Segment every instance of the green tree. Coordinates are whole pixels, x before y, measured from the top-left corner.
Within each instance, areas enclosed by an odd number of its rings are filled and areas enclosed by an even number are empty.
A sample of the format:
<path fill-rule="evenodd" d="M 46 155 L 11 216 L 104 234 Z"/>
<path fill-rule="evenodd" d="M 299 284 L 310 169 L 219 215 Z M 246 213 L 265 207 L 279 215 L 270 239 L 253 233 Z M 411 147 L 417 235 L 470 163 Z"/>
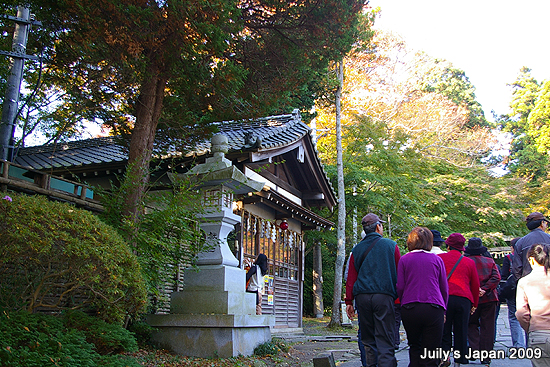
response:
<path fill-rule="evenodd" d="M 527 179 L 533 185 L 538 186 L 546 178 L 549 166 L 548 153 L 548 147 L 549 133 L 547 125 L 550 114 L 550 83 L 538 83 L 532 76 L 529 68 L 523 67 L 520 71 L 516 80 L 512 85 L 512 98 L 510 104 L 511 114 L 500 116 L 498 122 L 502 129 L 512 133 L 513 139 L 507 166 L 514 175 Z"/>
<path fill-rule="evenodd" d="M 433 167 L 434 171 L 422 184 L 424 191 L 429 193 L 426 202 L 426 217 L 423 221 L 431 228 L 437 229 L 445 235 L 455 232 L 463 233 L 467 237 L 476 236 L 484 239 L 487 245 L 505 245 L 504 241 L 510 236 L 521 236 L 525 228 L 522 224 L 523 216 L 521 209 L 525 207 L 523 181 L 510 177 L 493 177 L 485 166 L 463 168 L 451 167 L 441 162 L 434 162 Z"/>
<path fill-rule="evenodd" d="M 386 219 L 388 223 L 385 227 L 388 236 L 396 240 L 403 240 L 413 226 L 415 217 L 422 217 L 423 207 L 421 197 L 422 193 L 413 177 L 419 178 L 425 175 L 426 166 L 420 165 L 421 157 L 414 147 L 409 145 L 407 136 L 401 132 L 395 133 L 382 122 L 376 122 L 365 116 L 356 116 L 356 123 L 348 127 L 346 134 L 348 142 L 345 158 L 347 193 L 350 201 L 349 208 L 358 208 L 359 217 L 369 212 L 373 212 Z M 404 241 L 400 241 L 400 245 L 404 245 Z M 354 193 L 352 187 L 356 188 Z"/>
<path fill-rule="evenodd" d="M 546 81 L 542 85 L 538 94 L 533 108 L 529 115 L 527 120 L 529 128 L 528 134 L 533 140 L 538 152 L 546 155 L 547 156 L 550 151 L 550 81 Z"/>
<path fill-rule="evenodd" d="M 518 135 L 522 133 L 525 129 L 529 115 L 535 105 L 535 102 L 540 89 L 540 83 L 535 80 L 531 75 L 531 69 L 526 67 L 522 67 L 515 82 L 510 85 L 512 88 L 512 98 L 510 105 L 512 112 L 511 117 L 514 120 L 506 121 L 506 130 Z"/>
<path fill-rule="evenodd" d="M 112 0 L 60 2 L 59 1 L 29 1 L 29 5 L 48 30 L 45 38 L 51 42 L 46 50 L 48 86 L 59 88 L 65 93 L 59 113 L 66 112 L 69 116 L 52 116 L 73 124 L 84 119 L 102 122 L 112 127 L 114 132 L 130 132 L 129 159 L 137 183 L 127 196 L 125 212 L 138 220 L 157 130 L 161 125 L 166 136 L 183 135 L 183 141 L 189 144 L 192 136 L 200 138 L 199 128 L 212 121 L 248 117 L 295 107 L 309 108 L 316 93 L 320 92 L 319 78 L 331 60 L 339 58 L 349 50 L 355 38 L 357 21 L 364 3 L 358 0 L 316 1 L 303 0 L 290 3 L 280 0 L 249 1 L 221 0 L 204 2 L 173 0 L 146 2 L 135 0 L 116 1 Z M 177 147 L 183 150 L 185 143 Z"/>
<path fill-rule="evenodd" d="M 452 101 L 458 106 L 464 106 L 468 112 L 468 120 L 466 126 L 472 128 L 478 126 L 488 126 L 481 104 L 476 100 L 475 93 L 475 88 L 466 75 L 464 71 L 455 67 L 449 62 L 445 60 L 432 59 L 430 63 L 426 63 L 426 59 L 424 56 L 421 63 L 429 69 L 423 75 L 420 81 L 421 90 L 428 92 L 436 92 L 446 97 Z"/>

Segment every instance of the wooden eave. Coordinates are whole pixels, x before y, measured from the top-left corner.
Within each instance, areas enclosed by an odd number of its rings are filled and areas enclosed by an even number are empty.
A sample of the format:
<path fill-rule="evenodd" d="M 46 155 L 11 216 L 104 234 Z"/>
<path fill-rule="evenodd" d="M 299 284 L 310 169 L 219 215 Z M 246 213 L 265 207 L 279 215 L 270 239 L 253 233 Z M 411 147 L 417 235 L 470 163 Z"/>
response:
<path fill-rule="evenodd" d="M 246 196 L 240 200 L 245 204 L 252 204 L 260 203 L 266 205 L 277 212 L 276 218 L 280 219 L 284 218 L 288 219 L 292 218 L 302 223 L 302 230 L 313 230 L 323 228 L 330 228 L 334 226 L 334 223 L 322 217 L 300 205 L 293 202 L 275 191 L 265 189 L 260 192 L 255 193 L 250 196 Z"/>
<path fill-rule="evenodd" d="M 273 182 L 282 188 L 299 197 L 304 201 L 304 206 L 309 207 L 320 207 L 324 206 L 332 211 L 337 202 L 334 192 L 326 175 L 316 155 L 313 143 L 309 134 L 307 134 L 299 141 L 287 147 L 271 149 L 266 149 L 256 152 L 250 152 L 247 160 L 241 152 L 240 160 L 246 160 L 244 164 L 252 169 L 261 167 L 272 162 L 274 157 L 281 156 L 288 165 L 288 170 L 291 171 L 294 177 L 298 182 L 299 187 L 295 187 L 279 179 L 268 171 L 260 171 L 258 174 Z"/>

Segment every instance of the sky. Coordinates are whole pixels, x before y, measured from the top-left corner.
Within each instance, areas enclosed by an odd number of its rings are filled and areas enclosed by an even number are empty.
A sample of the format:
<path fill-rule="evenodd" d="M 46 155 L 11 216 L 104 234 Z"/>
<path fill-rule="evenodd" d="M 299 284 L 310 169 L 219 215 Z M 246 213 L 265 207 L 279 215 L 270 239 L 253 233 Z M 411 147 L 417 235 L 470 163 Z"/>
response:
<path fill-rule="evenodd" d="M 460 1 L 440 0 L 370 0 L 369 4 L 374 8 L 380 7 L 381 13 L 375 24 L 375 29 L 389 30 L 402 36 L 410 48 L 424 51 L 433 58 L 445 59 L 464 72 L 476 89 L 477 101 L 481 103 L 487 118 L 492 121 L 492 109 L 499 115 L 507 113 L 512 91 L 507 85 L 515 81 L 520 69 L 525 66 L 532 70 L 531 74 L 539 81 L 550 80 L 550 46 L 548 20 L 550 13 L 550 1 L 542 0 L 502 1 L 488 0 L 464 0 Z"/>

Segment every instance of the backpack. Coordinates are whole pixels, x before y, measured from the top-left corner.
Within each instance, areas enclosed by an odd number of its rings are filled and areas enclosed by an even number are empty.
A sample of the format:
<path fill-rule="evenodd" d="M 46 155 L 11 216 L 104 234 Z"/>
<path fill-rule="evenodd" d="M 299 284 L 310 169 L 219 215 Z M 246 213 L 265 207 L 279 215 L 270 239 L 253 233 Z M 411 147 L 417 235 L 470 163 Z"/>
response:
<path fill-rule="evenodd" d="M 514 275 L 515 274 L 510 274 L 510 275 L 506 280 L 505 282 L 501 282 L 499 286 L 498 295 L 499 299 L 512 299 L 516 297 L 517 280 Z"/>

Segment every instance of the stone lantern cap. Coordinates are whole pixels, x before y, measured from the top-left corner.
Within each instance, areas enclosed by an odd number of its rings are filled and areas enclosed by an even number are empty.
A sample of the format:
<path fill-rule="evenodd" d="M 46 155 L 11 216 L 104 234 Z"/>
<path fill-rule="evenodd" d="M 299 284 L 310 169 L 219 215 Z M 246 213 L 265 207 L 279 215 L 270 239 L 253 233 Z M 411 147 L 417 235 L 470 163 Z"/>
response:
<path fill-rule="evenodd" d="M 264 186 L 263 182 L 256 181 L 249 178 L 237 168 L 233 166 L 231 161 L 224 157 L 227 152 L 228 140 L 224 134 L 215 134 L 211 140 L 213 157 L 207 158 L 205 163 L 195 166 L 185 174 L 191 181 L 197 183 L 197 187 L 215 186 L 222 185 L 234 191 L 235 194 L 245 194 L 249 192 L 256 192 L 261 191 Z"/>

